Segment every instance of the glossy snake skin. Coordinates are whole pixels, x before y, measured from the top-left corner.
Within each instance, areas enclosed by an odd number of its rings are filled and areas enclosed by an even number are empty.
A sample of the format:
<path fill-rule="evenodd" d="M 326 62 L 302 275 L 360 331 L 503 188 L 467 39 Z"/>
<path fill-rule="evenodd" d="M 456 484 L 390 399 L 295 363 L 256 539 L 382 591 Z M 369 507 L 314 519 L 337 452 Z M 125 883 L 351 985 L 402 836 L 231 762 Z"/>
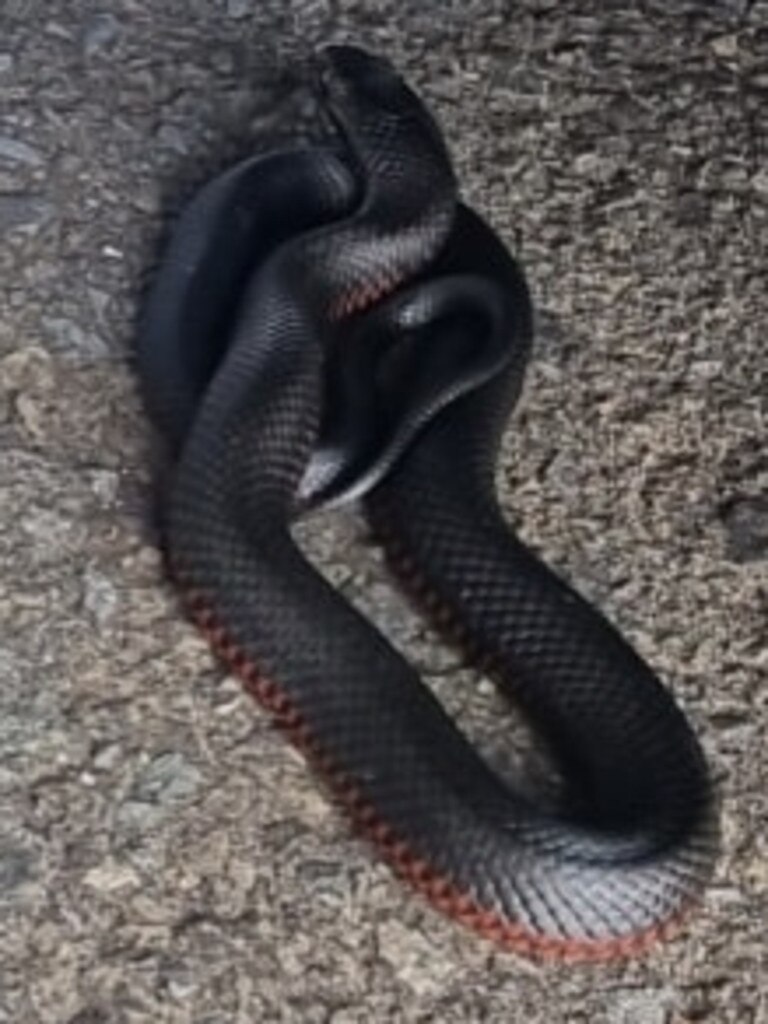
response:
<path fill-rule="evenodd" d="M 497 505 L 493 475 L 500 436 L 520 390 L 531 341 L 531 308 L 524 277 L 491 230 L 459 201 L 450 160 L 435 121 L 387 62 L 350 47 L 333 47 L 320 57 L 320 99 L 338 127 L 340 143 L 258 156 L 216 178 L 185 210 L 162 260 L 139 335 L 139 365 L 150 410 L 169 441 L 176 462 L 163 501 L 168 560 L 191 613 L 224 660 L 329 780 L 338 797 L 396 870 L 442 910 L 505 946 L 535 955 L 599 959 L 639 952 L 672 930 L 708 878 L 717 845 L 712 793 L 700 746 L 669 692 L 614 628 L 516 538 Z M 309 565 L 291 538 L 291 523 L 302 510 L 358 496 L 400 577 L 438 624 L 490 673 L 527 716 L 548 749 L 562 781 L 557 798 L 537 800 L 495 776 L 402 656 Z"/>

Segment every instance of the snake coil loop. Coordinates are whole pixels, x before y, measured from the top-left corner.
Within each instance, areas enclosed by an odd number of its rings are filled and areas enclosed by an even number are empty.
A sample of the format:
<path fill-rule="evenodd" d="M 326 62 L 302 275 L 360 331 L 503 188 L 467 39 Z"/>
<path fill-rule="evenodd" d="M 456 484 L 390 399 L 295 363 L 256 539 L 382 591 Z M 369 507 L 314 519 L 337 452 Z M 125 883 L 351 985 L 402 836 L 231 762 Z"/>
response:
<path fill-rule="evenodd" d="M 698 742 L 667 689 L 604 617 L 542 563 L 511 531 L 498 506 L 492 478 L 500 437 L 520 390 L 531 341 L 531 307 L 523 275 L 489 227 L 459 201 L 449 157 L 432 116 L 386 61 L 350 47 L 334 47 L 323 55 L 322 99 L 340 130 L 339 144 L 256 156 L 213 180 L 184 211 L 161 263 L 139 335 L 139 365 L 151 413 L 175 452 L 175 466 L 165 505 L 165 533 L 170 563 L 191 613 L 221 656 L 330 780 L 341 800 L 395 869 L 444 911 L 504 945 L 534 955 L 600 959 L 637 953 L 670 931 L 707 881 L 717 848 L 717 824 L 708 772 Z M 403 582 L 523 710 L 548 746 L 563 782 L 557 800 L 539 802 L 495 776 L 400 654 L 305 561 L 290 535 L 291 521 L 303 508 L 359 497 Z"/>

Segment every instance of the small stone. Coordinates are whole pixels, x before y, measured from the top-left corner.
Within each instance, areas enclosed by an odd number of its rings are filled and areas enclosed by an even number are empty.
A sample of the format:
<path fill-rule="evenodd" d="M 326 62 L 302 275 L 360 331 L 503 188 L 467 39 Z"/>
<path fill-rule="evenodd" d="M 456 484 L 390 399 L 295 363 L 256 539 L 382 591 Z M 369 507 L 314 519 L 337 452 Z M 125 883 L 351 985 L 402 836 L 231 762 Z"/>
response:
<path fill-rule="evenodd" d="M 156 141 L 162 148 L 172 150 L 182 155 L 188 154 L 189 145 L 182 131 L 175 125 L 166 123 L 159 126 L 155 134 Z"/>
<path fill-rule="evenodd" d="M 765 559 L 768 555 L 768 496 L 764 497 L 742 498 L 730 502 L 721 514 L 726 536 L 726 552 L 733 561 L 741 563 Z"/>
<path fill-rule="evenodd" d="M 166 753 L 154 758 L 139 774 L 132 790 L 130 798 L 119 807 L 116 818 L 117 825 L 123 832 L 132 833 L 147 832 L 157 827 L 175 808 L 188 802 L 198 791 L 202 774 L 181 753 Z"/>
<path fill-rule="evenodd" d="M 119 743 L 110 743 L 98 750 L 93 757 L 93 767 L 100 771 L 110 771 L 117 767 L 123 756 L 123 750 Z"/>
<path fill-rule="evenodd" d="M 231 74 L 235 71 L 236 63 L 234 55 L 228 50 L 219 49 L 213 51 L 211 55 L 211 64 L 215 71 L 224 75 Z"/>
<path fill-rule="evenodd" d="M 109 305 L 112 300 L 112 296 L 104 290 L 93 287 L 88 287 L 88 293 L 95 315 L 99 321 L 105 321 Z"/>
<path fill-rule="evenodd" d="M 46 435 L 46 420 L 45 407 L 39 402 L 27 394 L 19 394 L 16 399 L 14 410 L 24 432 L 34 441 L 43 441 Z"/>
<path fill-rule="evenodd" d="M 710 43 L 711 48 L 716 55 L 723 59 L 732 59 L 737 56 L 739 49 L 739 42 L 737 34 L 732 33 L 713 38 Z"/>
<path fill-rule="evenodd" d="M 114 617 L 118 604 L 117 590 L 107 576 L 90 567 L 84 572 L 83 583 L 83 607 L 93 618 L 98 626 L 102 627 Z"/>
<path fill-rule="evenodd" d="M 535 312 L 535 341 L 533 357 L 540 360 L 547 358 L 556 362 L 556 357 L 565 349 L 567 342 L 566 332 L 556 312 L 544 309 L 540 309 Z"/>
<path fill-rule="evenodd" d="M 744 866 L 744 875 L 752 884 L 757 889 L 761 892 L 768 891 L 768 858 L 766 858 L 765 852 L 761 851 L 748 859 Z"/>
<path fill-rule="evenodd" d="M 161 208 L 162 202 L 162 198 L 158 189 L 153 185 L 139 186 L 135 191 L 132 197 L 132 203 L 134 207 L 142 213 L 150 215 L 157 213 Z"/>
<path fill-rule="evenodd" d="M 44 317 L 43 325 L 51 341 L 53 349 L 61 352 L 94 358 L 102 358 L 109 354 L 108 346 L 102 338 L 93 332 L 86 332 L 75 322 L 67 318 Z"/>
<path fill-rule="evenodd" d="M 608 1002 L 606 1018 L 612 1024 L 663 1024 L 667 1021 L 672 995 L 667 989 L 641 991 L 631 990 L 624 992 L 619 992 Z"/>
<path fill-rule="evenodd" d="M 591 152 L 578 154 L 574 161 L 574 170 L 578 175 L 588 177 L 598 177 L 601 165 L 601 160 L 598 154 Z"/>
<path fill-rule="evenodd" d="M 250 0 L 227 0 L 226 12 L 228 17 L 235 19 L 241 19 L 247 16 L 251 8 L 251 4 Z"/>
<path fill-rule="evenodd" d="M 66 1022 L 69 1024 L 109 1024 L 111 1018 L 108 1012 L 97 1007 L 86 1007 L 78 1012 Z"/>
<path fill-rule="evenodd" d="M 94 494 L 102 504 L 108 507 L 114 504 L 118 496 L 120 481 L 119 475 L 115 472 L 111 470 L 94 470 L 91 474 L 91 487 Z"/>
<path fill-rule="evenodd" d="M 144 769 L 139 778 L 133 794 L 137 800 L 166 805 L 182 802 L 193 796 L 199 787 L 201 776 L 197 768 L 180 753 L 169 753 L 158 756 Z"/>
<path fill-rule="evenodd" d="M 0 391 L 16 392 L 30 390 L 38 391 L 47 390 L 53 387 L 54 381 L 51 356 L 43 349 L 37 346 L 28 346 L 13 351 L 0 361 Z"/>
<path fill-rule="evenodd" d="M 0 160 L 5 160 L 14 163 L 19 163 L 35 167 L 44 164 L 44 159 L 40 152 L 24 142 L 7 136 L 0 136 Z"/>
<path fill-rule="evenodd" d="M 84 884 L 90 888 L 100 892 L 107 893 L 126 888 L 138 886 L 140 881 L 136 873 L 129 865 L 120 864 L 110 859 L 87 872 L 83 879 Z"/>
<path fill-rule="evenodd" d="M 695 192 L 688 192 L 679 196 L 674 212 L 677 223 L 681 226 L 700 226 L 706 224 L 710 218 L 710 203 L 705 195 Z"/>
<path fill-rule="evenodd" d="M 444 990 L 452 972 L 449 961 L 436 955 L 436 947 L 417 931 L 393 920 L 379 926 L 377 931 L 379 948 L 382 959 L 389 963 L 399 980 L 410 987 L 420 998 L 433 996 Z"/>
<path fill-rule="evenodd" d="M 12 54 L 6 53 L 0 53 L 0 75 L 8 74 L 13 70 L 14 64 L 14 60 Z"/>
<path fill-rule="evenodd" d="M 43 29 L 46 34 L 68 43 L 72 41 L 72 34 L 68 26 L 60 22 L 50 20 L 44 23 Z"/>
<path fill-rule="evenodd" d="M 714 360 L 700 359 L 691 363 L 689 371 L 691 377 L 706 380 L 714 380 L 723 375 L 723 365 L 721 360 Z"/>
<path fill-rule="evenodd" d="M 6 893 L 17 889 L 30 879 L 33 873 L 34 855 L 27 850 L 19 847 L 0 848 L 0 893 Z"/>
<path fill-rule="evenodd" d="M 136 800 L 127 800 L 120 805 L 117 811 L 115 820 L 117 829 L 121 834 L 137 834 L 150 832 L 160 824 L 164 816 L 160 808 L 155 805 Z"/>
<path fill-rule="evenodd" d="M 83 50 L 86 57 L 91 57 L 101 51 L 109 48 L 119 37 L 121 29 L 120 23 L 115 16 L 110 13 L 97 13 L 87 20 L 84 30 L 82 40 Z"/>
<path fill-rule="evenodd" d="M 74 521 L 51 509 L 36 508 L 28 511 L 21 524 L 22 531 L 38 544 L 38 553 L 47 557 L 61 557 L 61 552 L 77 541 L 84 531 L 83 524 Z"/>
<path fill-rule="evenodd" d="M 14 652 L 7 648 L 0 646 L 0 676 L 3 680 L 3 684 L 5 691 L 10 693 L 12 690 L 21 686 L 22 675 L 20 662 L 17 656 Z"/>
<path fill-rule="evenodd" d="M 39 197 L 19 194 L 4 195 L 0 193 L 0 235 L 15 229 L 35 230 L 52 218 L 54 213 L 54 206 Z"/>

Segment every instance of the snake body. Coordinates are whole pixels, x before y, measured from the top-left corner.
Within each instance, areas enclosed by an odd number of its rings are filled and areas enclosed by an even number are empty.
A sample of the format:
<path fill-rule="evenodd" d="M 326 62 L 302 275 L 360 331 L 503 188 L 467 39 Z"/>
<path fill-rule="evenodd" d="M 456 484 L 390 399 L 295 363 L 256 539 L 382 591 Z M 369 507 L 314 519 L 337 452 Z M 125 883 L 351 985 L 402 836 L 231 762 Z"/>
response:
<path fill-rule="evenodd" d="M 164 507 L 169 563 L 191 613 L 221 656 L 328 778 L 341 801 L 394 867 L 441 909 L 505 946 L 534 955 L 597 959 L 636 953 L 671 931 L 709 876 L 718 841 L 711 786 L 699 744 L 668 690 L 603 616 L 541 562 L 511 531 L 497 504 L 493 474 L 501 433 L 520 390 L 531 337 L 531 307 L 522 273 L 485 223 L 458 201 L 451 163 L 433 118 L 387 62 L 350 47 L 332 47 L 324 54 L 322 96 L 343 140 L 340 148 L 313 148 L 248 160 L 203 189 L 182 217 L 159 269 L 139 337 L 139 364 L 151 412 L 173 446 L 175 466 Z M 302 509 L 362 494 L 365 509 L 403 582 L 423 600 L 433 617 L 519 704 L 551 752 L 562 782 L 557 798 L 537 800 L 502 781 L 473 748 L 406 660 L 306 562 L 291 536 L 291 524 Z"/>

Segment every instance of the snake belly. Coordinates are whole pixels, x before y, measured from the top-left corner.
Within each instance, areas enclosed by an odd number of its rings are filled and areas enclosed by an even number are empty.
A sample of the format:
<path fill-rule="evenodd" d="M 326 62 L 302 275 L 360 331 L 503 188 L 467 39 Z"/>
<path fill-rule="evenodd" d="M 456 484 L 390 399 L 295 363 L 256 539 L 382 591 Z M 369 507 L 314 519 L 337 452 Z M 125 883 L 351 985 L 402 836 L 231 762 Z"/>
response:
<path fill-rule="evenodd" d="M 511 531 L 497 503 L 493 475 L 501 433 L 519 393 L 531 335 L 530 298 L 519 270 L 486 224 L 458 202 L 451 164 L 439 131 L 421 102 L 385 61 L 348 46 L 324 53 L 323 100 L 339 128 L 346 156 L 319 149 L 248 162 L 205 190 L 186 215 L 163 261 L 139 337 L 139 367 L 151 411 L 177 455 L 163 513 L 169 564 L 191 614 L 223 659 L 330 781 L 338 797 L 396 871 L 443 911 L 504 946 L 535 956 L 596 960 L 635 954 L 672 932 L 709 877 L 718 844 L 712 787 L 699 743 L 668 690 L 603 616 L 541 562 Z M 365 347 L 367 318 L 379 315 L 392 337 L 422 329 L 434 311 L 434 350 L 484 331 L 503 342 L 484 370 L 436 393 L 427 372 L 395 378 L 406 393 L 396 443 L 380 444 L 362 501 L 402 583 L 522 709 L 547 746 L 562 781 L 556 800 L 536 800 L 497 777 L 402 656 L 310 566 L 290 536 L 308 469 L 324 435 L 330 354 L 341 339 Z M 457 314 L 463 295 L 471 313 Z"/>

